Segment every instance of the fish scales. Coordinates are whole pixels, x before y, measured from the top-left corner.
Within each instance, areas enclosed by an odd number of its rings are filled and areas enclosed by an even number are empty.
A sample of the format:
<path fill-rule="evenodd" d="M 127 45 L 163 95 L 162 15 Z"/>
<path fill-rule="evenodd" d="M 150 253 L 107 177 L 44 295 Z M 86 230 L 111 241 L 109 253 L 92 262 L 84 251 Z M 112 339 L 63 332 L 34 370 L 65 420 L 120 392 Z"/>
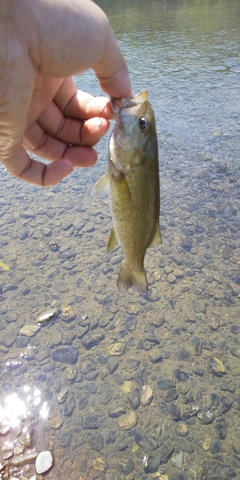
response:
<path fill-rule="evenodd" d="M 158 151 L 154 112 L 148 100 L 146 91 L 130 99 L 112 100 L 112 106 L 117 122 L 110 137 L 109 148 L 108 174 L 96 184 L 95 192 L 106 189 L 106 182 L 109 186 L 109 194 L 113 225 L 107 245 L 108 250 L 112 251 L 119 245 L 123 247 L 124 258 L 118 278 L 118 288 L 124 291 L 132 286 L 141 293 L 146 292 L 148 288 L 144 263 L 145 252 L 148 247 L 162 242 L 159 224 L 160 198 L 159 179 Z"/>

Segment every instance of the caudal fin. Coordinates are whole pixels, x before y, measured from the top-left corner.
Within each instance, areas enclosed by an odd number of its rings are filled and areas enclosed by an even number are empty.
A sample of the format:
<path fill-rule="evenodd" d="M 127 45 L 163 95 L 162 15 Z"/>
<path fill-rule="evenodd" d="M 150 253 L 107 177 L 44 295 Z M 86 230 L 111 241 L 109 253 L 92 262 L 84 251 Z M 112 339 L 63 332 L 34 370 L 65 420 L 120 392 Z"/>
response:
<path fill-rule="evenodd" d="M 141 293 L 143 293 L 147 292 L 148 288 L 146 273 L 144 269 L 140 270 L 133 270 L 131 269 L 123 262 L 118 278 L 117 285 L 120 291 L 126 291 L 131 287 L 132 287 L 136 290 Z"/>

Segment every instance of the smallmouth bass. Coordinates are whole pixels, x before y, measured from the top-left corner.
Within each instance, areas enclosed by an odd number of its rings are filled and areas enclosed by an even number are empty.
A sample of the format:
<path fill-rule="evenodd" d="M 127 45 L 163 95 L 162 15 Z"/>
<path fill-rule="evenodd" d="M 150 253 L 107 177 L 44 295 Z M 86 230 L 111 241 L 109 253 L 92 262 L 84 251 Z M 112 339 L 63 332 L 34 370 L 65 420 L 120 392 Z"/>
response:
<path fill-rule="evenodd" d="M 111 100 L 113 111 L 117 122 L 112 132 L 109 143 L 108 173 L 97 182 L 94 188 L 93 195 L 100 196 L 109 192 L 110 205 L 112 214 L 113 225 L 107 245 L 107 249 L 110 253 L 120 244 L 123 249 L 124 257 L 117 283 L 119 290 L 124 291 L 132 287 L 141 293 L 146 292 L 148 287 L 144 263 L 145 252 L 148 247 L 162 243 L 161 234 L 159 224 L 160 200 L 158 153 L 157 139 L 154 112 L 148 100 L 148 93 L 144 90 L 142 93 L 131 98 Z"/>

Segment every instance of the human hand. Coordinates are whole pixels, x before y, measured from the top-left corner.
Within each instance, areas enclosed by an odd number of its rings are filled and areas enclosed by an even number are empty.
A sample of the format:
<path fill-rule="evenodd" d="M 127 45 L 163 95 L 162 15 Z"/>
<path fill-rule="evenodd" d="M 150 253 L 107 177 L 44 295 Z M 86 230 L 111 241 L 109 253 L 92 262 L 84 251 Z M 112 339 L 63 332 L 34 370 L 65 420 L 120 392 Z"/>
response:
<path fill-rule="evenodd" d="M 24 180 L 43 186 L 53 185 L 69 174 L 74 167 L 92 166 L 96 161 L 97 154 L 93 147 L 109 128 L 108 119 L 113 118 L 108 98 L 101 97 L 95 98 L 86 93 L 78 91 L 72 75 L 80 74 L 90 68 L 94 70 L 101 87 L 108 95 L 120 98 L 132 95 L 127 67 L 105 15 L 99 7 L 89 0 L 33 0 L 16 1 L 2 0 L 0 15 L 0 160 L 11 174 Z M 49 165 L 32 159 L 25 149 L 51 161 Z"/>

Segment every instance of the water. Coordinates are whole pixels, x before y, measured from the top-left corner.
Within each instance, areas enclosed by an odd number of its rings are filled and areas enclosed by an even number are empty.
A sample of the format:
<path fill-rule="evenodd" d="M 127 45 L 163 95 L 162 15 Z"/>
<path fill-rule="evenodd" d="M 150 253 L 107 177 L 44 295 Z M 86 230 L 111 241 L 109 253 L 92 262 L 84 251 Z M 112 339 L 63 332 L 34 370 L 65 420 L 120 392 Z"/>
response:
<path fill-rule="evenodd" d="M 98 144 L 99 163 L 90 170 L 77 170 L 58 186 L 43 190 L 10 177 L 1 167 L 0 225 L 0 260 L 10 267 L 8 272 L 0 268 L 0 346 L 1 362 L 0 385 L 0 460 L 3 478 L 31 478 L 34 474 L 34 460 L 23 455 L 50 449 L 54 458 L 54 465 L 47 478 L 80 480 L 95 479 L 118 480 L 125 479 L 200 480 L 240 478 L 239 393 L 240 376 L 239 321 L 240 266 L 239 255 L 240 226 L 239 107 L 240 90 L 239 33 L 240 5 L 238 1 L 140 1 L 98 1 L 108 15 L 128 63 L 134 92 L 147 88 L 156 114 L 161 176 L 161 226 L 164 244 L 147 251 L 146 264 L 150 287 L 148 295 L 118 292 L 116 282 L 122 256 L 120 249 L 108 256 L 105 247 L 111 225 L 108 200 L 100 202 L 89 198 L 94 182 L 106 171 L 107 137 Z M 88 72 L 76 79 L 80 88 L 98 96 L 100 91 L 93 73 Z M 54 308 L 57 314 L 45 324 L 38 325 L 38 315 Z M 149 399 L 143 398 L 144 385 L 148 386 Z M 31 324 L 31 330 L 20 330 Z"/>

